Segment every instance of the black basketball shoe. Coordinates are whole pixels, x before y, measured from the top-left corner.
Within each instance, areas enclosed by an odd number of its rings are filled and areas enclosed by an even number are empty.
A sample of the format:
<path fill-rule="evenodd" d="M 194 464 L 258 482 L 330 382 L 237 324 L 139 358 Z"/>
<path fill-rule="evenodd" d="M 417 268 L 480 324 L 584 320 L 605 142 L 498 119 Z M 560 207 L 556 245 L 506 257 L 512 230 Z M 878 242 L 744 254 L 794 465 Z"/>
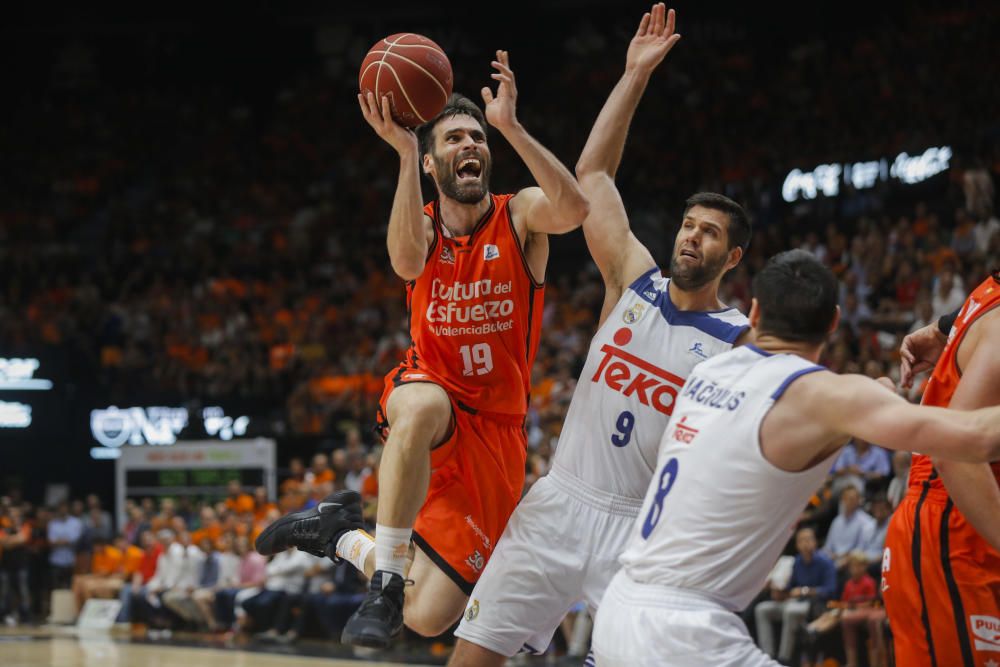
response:
<path fill-rule="evenodd" d="M 257 552 L 265 556 L 281 552 L 292 546 L 319 557 L 327 556 L 336 560 L 336 543 L 340 536 L 351 530 L 363 528 L 360 494 L 349 490 L 342 490 L 329 495 L 315 507 L 308 510 L 289 514 L 279 519 L 265 529 L 257 539 L 255 545 Z"/>
<path fill-rule="evenodd" d="M 407 582 L 400 575 L 382 570 L 377 570 L 371 580 L 368 594 L 358 609 L 347 622 L 342 635 L 342 643 L 375 648 L 387 648 L 393 639 L 399 635 L 403 627 L 404 586 Z"/>

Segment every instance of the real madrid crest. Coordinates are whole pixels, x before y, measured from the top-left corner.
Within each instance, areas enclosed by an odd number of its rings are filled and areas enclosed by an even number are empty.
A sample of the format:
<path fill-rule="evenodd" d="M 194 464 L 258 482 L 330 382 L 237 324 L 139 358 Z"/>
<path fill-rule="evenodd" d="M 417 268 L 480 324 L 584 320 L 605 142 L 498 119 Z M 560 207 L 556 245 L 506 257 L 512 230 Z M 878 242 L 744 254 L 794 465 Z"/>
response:
<path fill-rule="evenodd" d="M 476 619 L 479 613 L 479 602 L 477 599 L 473 599 L 471 605 L 467 608 L 465 616 L 467 621 L 472 621 Z"/>
<path fill-rule="evenodd" d="M 636 322 L 641 318 L 646 306 L 643 304 L 636 304 L 624 311 L 623 317 L 623 321 L 628 324 L 632 324 Z"/>

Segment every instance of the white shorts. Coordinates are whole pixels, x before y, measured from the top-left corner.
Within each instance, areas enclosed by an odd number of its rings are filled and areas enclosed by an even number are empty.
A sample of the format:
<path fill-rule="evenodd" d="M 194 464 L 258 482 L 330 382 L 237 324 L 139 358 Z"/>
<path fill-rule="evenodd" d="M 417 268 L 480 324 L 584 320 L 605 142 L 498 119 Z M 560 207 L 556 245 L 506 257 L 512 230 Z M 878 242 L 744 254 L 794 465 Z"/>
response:
<path fill-rule="evenodd" d="M 781 667 L 754 644 L 742 620 L 736 615 L 709 598 L 690 591 L 663 586 L 642 584 L 633 581 L 624 571 L 620 571 L 610 584 L 596 615 L 592 649 L 598 667 Z"/>
<path fill-rule="evenodd" d="M 621 497 L 584 486 L 575 477 L 554 469 L 536 482 L 517 507 L 472 593 L 456 636 L 501 655 L 511 657 L 523 649 L 538 654 L 545 651 L 560 623 L 573 604 L 583 599 L 594 611 L 618 566 L 617 560 L 627 541 L 641 505 L 641 500 Z"/>

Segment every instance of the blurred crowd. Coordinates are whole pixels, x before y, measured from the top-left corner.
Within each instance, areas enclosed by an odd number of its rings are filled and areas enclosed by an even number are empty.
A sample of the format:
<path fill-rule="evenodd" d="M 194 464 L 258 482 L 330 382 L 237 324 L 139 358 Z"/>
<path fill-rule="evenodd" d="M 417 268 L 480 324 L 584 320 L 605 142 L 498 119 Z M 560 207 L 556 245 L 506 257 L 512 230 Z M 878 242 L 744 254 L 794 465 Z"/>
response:
<path fill-rule="evenodd" d="M 409 346 L 403 284 L 390 273 L 384 243 L 397 163 L 363 123 L 353 103 L 355 69 L 376 32 L 325 30 L 317 40 L 323 70 L 292 75 L 263 101 L 249 102 L 226 90 L 104 86 L 86 49 L 69 54 L 74 75 L 49 92 L 24 95 L 4 111 L 0 146 L 19 166 L 0 182 L 0 348 L 9 354 L 52 348 L 72 359 L 72 371 L 119 405 L 142 398 L 252 401 L 284 434 L 334 434 L 337 448 L 288 462 L 278 498 L 237 489 L 217 502 L 142 499 L 126 507 L 127 525 L 115 527 L 96 497 L 46 509 L 10 495 L 0 509 L 0 613 L 11 622 L 47 615 L 47 590 L 71 585 L 79 605 L 92 595 L 121 599 L 125 615 L 158 631 L 179 625 L 295 635 L 304 616 L 334 629 L 348 603 L 332 612 L 311 596 L 354 596 L 359 586 L 353 573 L 303 554 L 282 554 L 266 564 L 246 547 L 273 516 L 314 504 L 334 487 L 354 488 L 364 495 L 369 516 L 376 502 L 379 450 L 368 430 L 385 374 Z M 799 246 L 821 258 L 840 278 L 842 321 L 822 360 L 835 371 L 897 378 L 901 336 L 954 309 L 1000 260 L 1000 232 L 994 184 L 1000 167 L 996 113 L 1000 91 L 978 67 L 992 60 L 998 11 L 983 8 L 901 12 L 891 24 L 875 21 L 839 38 L 804 35 L 790 46 L 733 25 L 695 25 L 653 82 L 637 115 L 618 181 L 636 233 L 666 267 L 682 201 L 696 190 L 720 191 L 746 204 L 756 226 L 748 255 L 724 282 L 723 301 L 747 311 L 753 275 L 773 253 Z M 765 649 L 785 662 L 856 649 L 864 629 L 878 626 L 877 604 L 866 577 L 877 570 L 887 517 L 902 494 L 908 461 L 867 442 L 849 445 L 804 514 L 801 529 L 749 619 Z M 634 16 L 599 23 L 580 17 L 512 55 L 522 89 L 519 113 L 528 128 L 572 166 L 594 116 L 619 75 Z M 604 288 L 578 237 L 553 240 L 542 335 L 529 411 L 529 484 L 546 471 L 599 314 Z M 920 186 L 881 182 L 866 191 L 844 186 L 839 197 L 785 205 L 780 186 L 789 168 L 872 159 L 952 144 L 956 156 L 947 172 Z M 475 31 L 445 24 L 427 28 L 452 57 L 458 90 L 476 91 L 489 62 Z M 497 191 L 526 186 L 530 177 L 510 149 L 493 134 Z M 831 629 L 839 627 L 852 649 L 829 647 Z M 879 663 L 881 646 L 872 638 L 870 664 Z M 540 43 L 567 56 L 549 59 Z M 918 401 L 923 385 L 918 380 L 908 397 Z"/>
<path fill-rule="evenodd" d="M 16 493 L 0 498 L 0 619 L 12 626 L 44 619 L 73 620 L 91 598 L 120 600 L 116 621 L 154 638 L 169 636 L 175 630 L 215 632 L 231 638 L 239 634 L 288 643 L 309 632 L 323 638 L 336 637 L 363 597 L 364 579 L 352 566 L 291 549 L 268 559 L 254 552 L 252 544 L 267 525 L 284 512 L 311 508 L 334 489 L 350 488 L 363 494 L 365 518 L 373 524 L 377 495 L 378 452 L 365 452 L 359 444 L 335 451 L 332 459 L 318 452 L 308 466 L 294 458 L 273 502 L 264 486 L 248 491 L 233 479 L 224 498 L 128 498 L 124 508 L 125 524 L 117 526 L 96 495 L 47 507 L 26 502 Z M 71 591 L 69 619 L 58 605 L 53 591 Z"/>

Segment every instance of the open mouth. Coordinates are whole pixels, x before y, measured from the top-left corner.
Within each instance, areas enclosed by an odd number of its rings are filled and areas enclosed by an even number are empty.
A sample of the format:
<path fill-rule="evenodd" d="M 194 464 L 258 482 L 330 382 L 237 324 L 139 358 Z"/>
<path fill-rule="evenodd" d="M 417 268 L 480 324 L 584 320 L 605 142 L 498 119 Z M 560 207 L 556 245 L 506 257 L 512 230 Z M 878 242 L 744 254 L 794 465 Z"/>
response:
<path fill-rule="evenodd" d="M 679 253 L 679 257 L 686 257 L 696 261 L 700 260 L 700 256 L 695 252 L 687 248 L 682 248 Z"/>
<path fill-rule="evenodd" d="M 478 180 L 482 173 L 482 162 L 477 158 L 464 158 L 458 164 L 455 172 L 459 181 Z"/>

